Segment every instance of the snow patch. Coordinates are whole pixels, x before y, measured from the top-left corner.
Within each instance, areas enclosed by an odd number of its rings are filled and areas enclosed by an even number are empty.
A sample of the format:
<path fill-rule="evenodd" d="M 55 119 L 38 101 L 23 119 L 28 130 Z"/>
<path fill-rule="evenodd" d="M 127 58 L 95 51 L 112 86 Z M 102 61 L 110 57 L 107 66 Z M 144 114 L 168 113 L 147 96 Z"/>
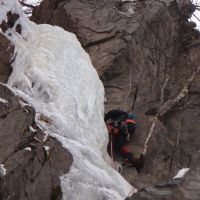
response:
<path fill-rule="evenodd" d="M 24 101 L 19 100 L 19 102 L 21 106 L 21 107 L 25 107 L 25 106 L 29 105 L 29 104 L 22 102 Z"/>
<path fill-rule="evenodd" d="M 48 151 L 49 151 L 49 146 L 44 146 L 45 150 Z"/>
<path fill-rule="evenodd" d="M 23 150 L 30 151 L 31 151 L 31 148 L 29 147 L 28 147 Z"/>
<path fill-rule="evenodd" d="M 29 126 L 29 131 L 34 133 L 38 131 L 31 126 Z"/>
<path fill-rule="evenodd" d="M 43 140 L 43 142 L 46 142 L 48 138 L 48 134 L 45 134 Z"/>
<path fill-rule="evenodd" d="M 4 166 L 4 164 L 0 164 L 0 176 L 5 176 L 6 174 L 6 170 Z"/>
<path fill-rule="evenodd" d="M 192 2 L 196 7 L 197 5 L 197 7 L 191 18 L 191 21 L 195 22 L 197 26 L 196 25 L 196 29 L 200 30 L 200 9 L 199 11 L 200 1 L 198 0 L 193 0 Z"/>
<path fill-rule="evenodd" d="M 45 151 L 48 153 L 49 153 L 49 146 L 44 146 Z"/>
<path fill-rule="evenodd" d="M 0 98 L 0 102 L 5 103 L 3 104 L 8 104 L 8 101 L 5 99 Z"/>
<path fill-rule="evenodd" d="M 47 154 L 48 157 L 49 154 L 49 148 L 50 150 L 49 146 L 44 146 L 44 148 Z"/>
<path fill-rule="evenodd" d="M 175 174 L 177 175 L 172 178 L 174 179 L 178 179 L 183 178 L 188 171 L 189 171 L 189 168 L 184 168 L 180 170 L 179 170 L 177 174 Z"/>

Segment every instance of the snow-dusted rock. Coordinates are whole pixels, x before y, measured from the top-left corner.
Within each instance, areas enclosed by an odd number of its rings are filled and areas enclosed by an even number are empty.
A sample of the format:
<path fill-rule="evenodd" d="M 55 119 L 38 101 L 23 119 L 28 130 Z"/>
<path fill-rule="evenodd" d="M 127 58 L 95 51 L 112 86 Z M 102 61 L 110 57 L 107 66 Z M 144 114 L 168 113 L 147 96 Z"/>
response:
<path fill-rule="evenodd" d="M 12 197 L 12 199 L 33 199 L 37 200 L 46 199 L 51 199 L 53 194 L 57 199 L 62 197 L 59 177 L 68 171 L 72 161 L 72 158 L 66 149 L 62 148 L 61 144 L 54 139 L 49 137 L 45 142 L 41 142 L 46 135 L 36 126 L 34 118 L 35 118 L 35 114 L 34 109 L 29 106 L 21 106 L 17 98 L 12 91 L 8 89 L 5 85 L 0 84 L 0 97 L 8 102 L 5 108 L 4 104 L 0 104 L 0 163 L 4 163 L 0 165 L 0 198 L 5 199 Z M 43 146 L 49 146 L 49 154 L 48 157 L 43 147 Z M 30 129 L 30 126 L 35 128 L 33 133 Z M 24 111 L 29 109 L 29 112 Z"/>

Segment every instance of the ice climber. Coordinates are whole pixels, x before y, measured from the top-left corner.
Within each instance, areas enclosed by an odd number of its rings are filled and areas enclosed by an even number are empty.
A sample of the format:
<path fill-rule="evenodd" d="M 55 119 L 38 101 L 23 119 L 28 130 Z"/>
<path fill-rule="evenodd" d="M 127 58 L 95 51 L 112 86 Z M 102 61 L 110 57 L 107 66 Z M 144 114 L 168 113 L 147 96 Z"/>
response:
<path fill-rule="evenodd" d="M 143 168 L 144 164 L 144 156 L 141 154 L 139 158 L 135 158 L 126 145 L 126 144 L 134 134 L 135 133 L 136 125 L 136 119 L 134 115 L 121 110 L 112 110 L 105 114 L 105 121 L 108 131 L 109 135 L 108 152 L 111 156 L 112 157 L 113 150 L 118 153 L 122 155 L 123 159 L 123 163 L 127 163 L 136 168 L 137 171 L 139 171 Z"/>

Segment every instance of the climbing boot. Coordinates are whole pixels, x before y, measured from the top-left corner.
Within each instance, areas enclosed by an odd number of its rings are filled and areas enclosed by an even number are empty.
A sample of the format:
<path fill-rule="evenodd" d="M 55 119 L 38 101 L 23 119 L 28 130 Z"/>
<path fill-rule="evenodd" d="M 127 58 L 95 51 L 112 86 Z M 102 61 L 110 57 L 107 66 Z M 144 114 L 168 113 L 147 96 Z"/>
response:
<path fill-rule="evenodd" d="M 126 166 L 131 167 L 135 167 L 138 173 L 139 173 L 144 166 L 145 160 L 145 158 L 143 154 L 141 154 L 139 158 L 125 159 L 124 158 L 123 165 Z"/>

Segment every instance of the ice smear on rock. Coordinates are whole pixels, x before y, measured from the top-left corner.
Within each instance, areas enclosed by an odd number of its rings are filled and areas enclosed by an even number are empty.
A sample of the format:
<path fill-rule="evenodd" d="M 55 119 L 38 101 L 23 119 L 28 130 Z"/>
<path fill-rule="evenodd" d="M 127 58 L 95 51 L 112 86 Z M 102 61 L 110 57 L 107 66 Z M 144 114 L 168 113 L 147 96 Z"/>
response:
<path fill-rule="evenodd" d="M 43 129 L 47 133 L 57 138 L 73 155 L 73 163 L 70 172 L 61 177 L 61 184 L 64 200 L 78 200 L 97 200 L 104 199 L 109 200 L 124 199 L 131 190 L 131 186 L 114 170 L 108 165 L 109 159 L 106 150 L 108 139 L 107 133 L 103 118 L 104 108 L 104 91 L 103 86 L 96 72 L 91 63 L 89 56 L 82 48 L 75 35 L 55 26 L 45 25 L 36 25 L 28 20 L 16 0 L 0 0 L 0 22 L 6 18 L 6 13 L 11 10 L 14 13 L 18 13 L 20 17 L 12 29 L 8 29 L 5 35 L 15 46 L 15 53 L 16 57 L 13 66 L 13 71 L 8 81 L 8 85 L 13 88 L 16 94 L 22 97 L 31 105 L 35 107 L 37 114 L 37 122 Z M 22 36 L 15 32 L 15 27 L 18 22 L 22 27 Z"/>
<path fill-rule="evenodd" d="M 5 104 L 9 103 L 8 102 L 7 100 L 0 98 L 0 102 L 4 103 Z"/>
<path fill-rule="evenodd" d="M 180 170 L 179 170 L 177 174 L 175 174 L 177 175 L 172 178 L 175 179 L 183 178 L 185 175 L 189 170 L 189 168 L 184 168 Z"/>
<path fill-rule="evenodd" d="M 6 170 L 4 166 L 4 164 L 0 164 L 0 176 L 5 176 L 6 174 Z"/>

